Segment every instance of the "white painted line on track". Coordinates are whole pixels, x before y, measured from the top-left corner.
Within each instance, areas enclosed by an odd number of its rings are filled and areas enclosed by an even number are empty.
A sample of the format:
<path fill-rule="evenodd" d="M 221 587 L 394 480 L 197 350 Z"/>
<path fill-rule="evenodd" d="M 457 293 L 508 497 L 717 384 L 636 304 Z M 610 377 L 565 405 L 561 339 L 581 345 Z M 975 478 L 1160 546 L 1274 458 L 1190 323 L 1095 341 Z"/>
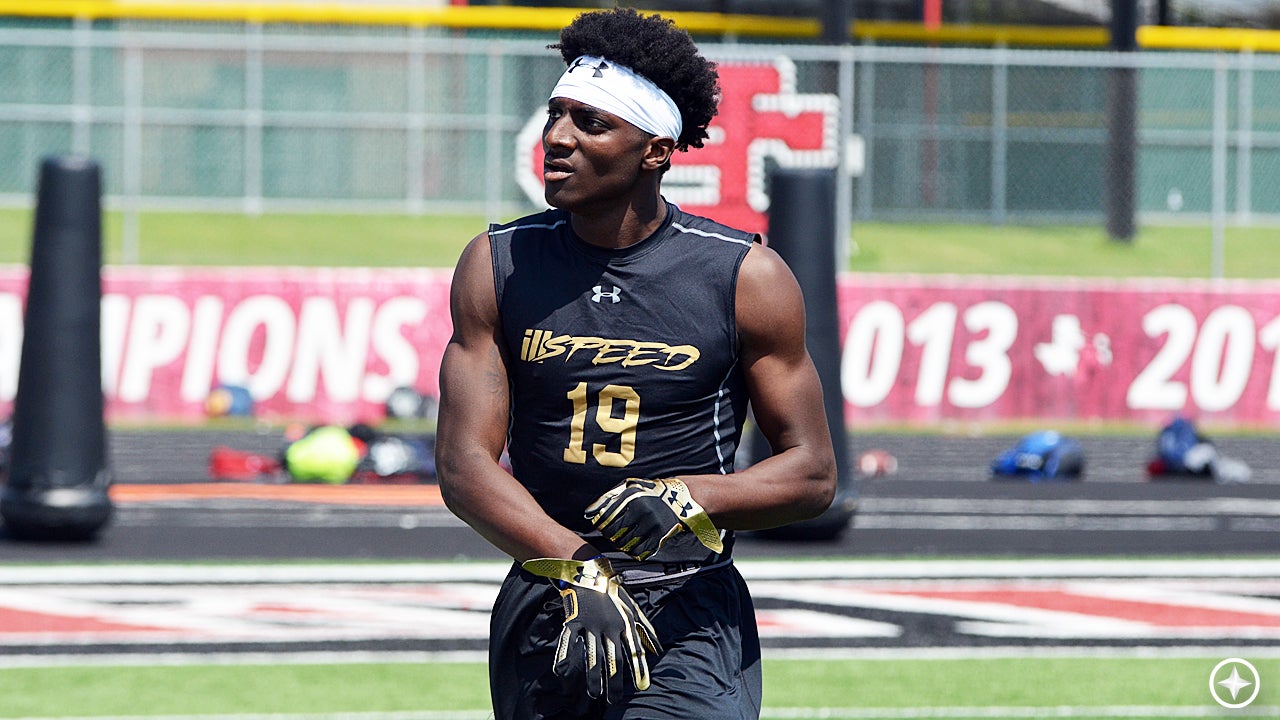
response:
<path fill-rule="evenodd" d="M 0 668 L 39 668 L 97 666 L 125 667 L 216 666 L 252 665 L 326 665 L 462 663 L 487 663 L 487 651 L 313 651 L 272 653 L 254 652 L 237 653 L 229 652 L 200 653 L 168 652 L 162 653 L 36 654 L 0 656 Z"/>
<path fill-rule="evenodd" d="M 933 530 L 989 532 L 998 531 L 1151 532 L 1189 533 L 1194 532 L 1223 532 L 1223 521 L 1216 517 L 1164 517 L 1033 515 L 911 515 L 884 514 L 859 516 L 856 520 L 856 528 L 866 530 Z M 1264 521 L 1274 523 L 1275 519 L 1263 517 Z"/>
<path fill-rule="evenodd" d="M 136 565 L 122 564 L 10 567 L 0 568 L 0 585 L 145 584 L 312 583 L 339 582 L 357 583 L 444 582 L 501 582 L 511 565 L 508 561 L 457 563 L 327 564 L 186 564 L 174 565 L 154 564 Z"/>
<path fill-rule="evenodd" d="M 762 655 L 765 660 L 983 660 L 1006 659 L 1217 659 L 1234 656 L 1271 659 L 1280 658 L 1280 646 L 1156 646 L 1152 645 L 1120 646 L 1016 646 L 953 647 L 815 648 L 764 648 Z"/>
<path fill-rule="evenodd" d="M 805 648 L 763 648 L 764 660 L 923 660 L 1062 659 L 1216 659 L 1241 655 L 1256 659 L 1280 659 L 1280 646 L 1197 646 L 993 646 L 971 647 L 873 648 L 863 647 Z M 487 663 L 486 651 L 310 651 L 271 653 L 254 652 L 190 653 L 19 654 L 0 656 L 0 669 L 110 666 L 115 667 L 220 666 L 229 665 L 313 665 L 372 664 Z"/>
<path fill-rule="evenodd" d="M 1280 578 L 1280 558 L 1168 559 L 1138 559 L 1117 557 L 1069 559 L 1043 558 L 1009 559 L 829 560 L 792 561 L 737 559 L 735 563 L 747 580 L 830 579 L 977 578 L 1148 578 L 1153 577 Z M 0 585 L 149 584 L 300 583 L 309 582 L 391 583 L 412 582 L 500 582 L 511 565 L 503 560 L 460 563 L 316 564 L 180 564 L 124 564 L 13 566 L 0 568 Z"/>
<path fill-rule="evenodd" d="M 1192 500 L 1132 500 L 1076 499 L 1031 500 L 1023 499 L 912 498 L 865 498 L 860 500 L 858 520 L 865 512 L 958 515 L 1114 515 L 1137 516 L 1188 516 L 1198 518 L 1219 515 L 1263 516 L 1280 516 L 1280 501 L 1252 498 L 1203 498 Z"/>
<path fill-rule="evenodd" d="M 835 579 L 992 578 L 1140 578 L 1163 577 L 1182 578 L 1203 577 L 1280 578 L 1280 558 L 1186 559 L 1138 559 L 1117 557 L 1113 558 L 1066 559 L 1040 558 L 983 560 L 977 559 L 806 561 L 745 560 L 735 561 L 746 580 Z"/>

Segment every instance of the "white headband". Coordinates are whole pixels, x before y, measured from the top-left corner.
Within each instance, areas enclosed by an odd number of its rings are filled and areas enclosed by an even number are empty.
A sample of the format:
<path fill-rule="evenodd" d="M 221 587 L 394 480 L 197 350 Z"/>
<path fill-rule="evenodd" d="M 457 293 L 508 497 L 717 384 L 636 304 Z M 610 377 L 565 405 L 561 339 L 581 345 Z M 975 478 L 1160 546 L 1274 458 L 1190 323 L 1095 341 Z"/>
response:
<path fill-rule="evenodd" d="M 649 80 L 637 74 L 628 67 L 594 56 L 583 55 L 570 64 L 552 91 L 550 98 L 562 97 L 582 102 L 617 116 L 654 136 L 678 139 L 682 130 L 681 116 L 678 108 L 670 96 Z"/>

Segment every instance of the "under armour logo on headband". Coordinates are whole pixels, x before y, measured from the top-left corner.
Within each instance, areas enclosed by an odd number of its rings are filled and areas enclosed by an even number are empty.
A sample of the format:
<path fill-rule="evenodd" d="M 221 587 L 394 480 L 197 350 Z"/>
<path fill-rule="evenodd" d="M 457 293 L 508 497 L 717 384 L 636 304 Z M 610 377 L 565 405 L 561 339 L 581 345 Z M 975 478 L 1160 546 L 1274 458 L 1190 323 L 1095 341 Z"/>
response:
<path fill-rule="evenodd" d="M 560 97 L 573 99 L 617 116 L 654 136 L 678 139 L 683 128 L 680 111 L 672 98 L 651 81 L 625 65 L 596 56 L 585 55 L 577 58 L 570 64 L 551 93 L 551 98 Z M 575 72 L 579 67 L 593 69 L 591 74 Z"/>
<path fill-rule="evenodd" d="M 602 60 L 596 65 L 592 65 L 586 61 L 585 57 L 578 57 L 566 72 L 571 72 L 581 66 L 586 66 L 594 69 L 593 77 L 598 78 L 604 77 L 602 70 L 610 69 L 606 61 Z"/>

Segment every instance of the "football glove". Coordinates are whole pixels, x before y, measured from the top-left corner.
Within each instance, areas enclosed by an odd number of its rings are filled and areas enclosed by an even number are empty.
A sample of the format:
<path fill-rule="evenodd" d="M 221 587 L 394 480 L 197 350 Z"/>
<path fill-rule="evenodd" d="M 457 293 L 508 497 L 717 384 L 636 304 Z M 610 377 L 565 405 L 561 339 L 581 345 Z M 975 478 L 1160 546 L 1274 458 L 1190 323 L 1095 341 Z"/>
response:
<path fill-rule="evenodd" d="M 614 574 L 607 559 L 599 558 L 585 561 L 541 558 L 526 561 L 521 566 L 530 573 L 549 578 L 559 587 L 566 618 L 554 654 L 552 670 L 555 675 L 568 679 L 583 678 L 588 697 L 613 702 L 622 697 L 625 691 L 624 662 L 630 666 L 630 674 L 636 690 L 646 690 L 650 684 L 648 657 L 662 651 L 655 629 Z"/>
<path fill-rule="evenodd" d="M 679 478 L 653 479 L 630 478 L 602 495 L 585 510 L 584 517 L 590 522 L 621 551 L 638 560 L 646 560 L 680 532 L 691 531 L 710 551 L 723 552 L 723 544 L 719 533 L 702 507 L 693 499 L 684 483 Z"/>

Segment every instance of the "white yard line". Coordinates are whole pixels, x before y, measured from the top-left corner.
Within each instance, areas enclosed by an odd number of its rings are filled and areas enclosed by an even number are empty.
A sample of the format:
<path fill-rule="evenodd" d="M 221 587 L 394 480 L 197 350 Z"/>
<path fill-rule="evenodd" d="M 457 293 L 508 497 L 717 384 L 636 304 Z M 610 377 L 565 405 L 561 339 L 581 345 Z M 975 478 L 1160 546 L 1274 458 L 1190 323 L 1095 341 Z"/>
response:
<path fill-rule="evenodd" d="M 1168 559 L 1097 558 L 1063 559 L 1029 558 L 1021 559 L 825 560 L 792 561 L 741 559 L 734 561 L 747 580 L 822 579 L 985 578 L 1028 578 L 1199 577 L 1280 578 L 1280 558 Z M 0 568 L 0 585 L 297 583 L 306 582 L 394 583 L 403 582 L 500 582 L 511 564 L 499 561 L 459 563 L 345 564 L 122 564 L 14 566 Z"/>
<path fill-rule="evenodd" d="M 50 654 L 0 655 L 0 668 L 40 668 L 94 666 L 138 667 L 177 666 L 268 665 L 406 664 L 437 663 L 487 663 L 487 653 L 483 651 L 313 651 L 272 653 L 258 652 L 233 653 L 229 652 L 198 653 L 176 652 L 154 653 Z"/>
<path fill-rule="evenodd" d="M 1089 558 L 1072 559 L 1029 558 L 1025 559 L 962 559 L 811 561 L 744 560 L 736 562 L 746 580 L 835 579 L 999 578 L 1076 578 L 1163 577 L 1180 578 L 1203 577 L 1280 577 L 1280 559 L 1269 558 L 1178 559 Z"/>
<path fill-rule="evenodd" d="M 865 512 L 882 514 L 893 513 L 957 515 L 1052 515 L 1075 516 L 1098 515 L 1139 517 L 1144 516 L 1172 517 L 1185 516 L 1200 518 L 1223 515 L 1250 516 L 1280 516 L 1280 500 L 1249 498 L 1202 498 L 1191 500 L 1093 499 L 994 499 L 889 497 L 885 498 L 865 498 L 859 501 L 859 521 Z"/>
<path fill-rule="evenodd" d="M 488 655 L 483 651 L 358 651 L 184 653 L 21 654 L 0 656 L 0 669 L 96 666 L 144 667 L 168 666 L 373 664 L 485 663 Z M 974 660 L 1016 658 L 1113 658 L 1158 659 L 1193 658 L 1218 659 L 1234 656 L 1271 659 L 1280 658 L 1280 646 L 1243 647 L 1239 646 L 1140 646 L 1112 646 L 1047 647 L 1025 646 L 992 646 L 961 648 L 764 648 L 764 660 Z"/>
<path fill-rule="evenodd" d="M 501 582 L 511 563 L 490 561 L 462 563 L 302 564 L 131 564 L 16 566 L 0 568 L 0 585 L 56 585 L 103 584 L 118 585 L 268 583 L 316 583 L 339 582 L 348 583 Z"/>

